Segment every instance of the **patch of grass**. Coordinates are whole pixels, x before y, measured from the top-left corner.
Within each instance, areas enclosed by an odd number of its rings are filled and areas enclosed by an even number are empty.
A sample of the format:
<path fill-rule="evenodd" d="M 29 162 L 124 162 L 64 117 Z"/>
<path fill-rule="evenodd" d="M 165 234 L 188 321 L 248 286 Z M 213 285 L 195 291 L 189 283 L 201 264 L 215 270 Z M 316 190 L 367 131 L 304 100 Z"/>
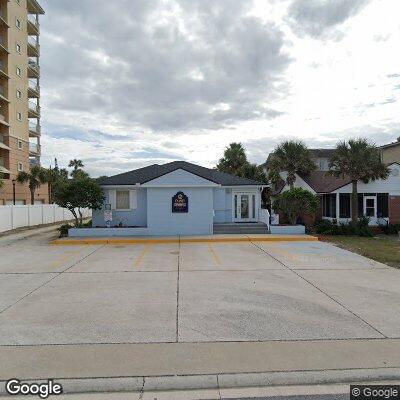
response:
<path fill-rule="evenodd" d="M 320 237 L 320 240 L 330 242 L 342 248 L 396 268 L 400 268 L 400 241 L 398 235 L 380 235 L 372 237 L 344 236 L 334 236 L 331 235 Z"/>

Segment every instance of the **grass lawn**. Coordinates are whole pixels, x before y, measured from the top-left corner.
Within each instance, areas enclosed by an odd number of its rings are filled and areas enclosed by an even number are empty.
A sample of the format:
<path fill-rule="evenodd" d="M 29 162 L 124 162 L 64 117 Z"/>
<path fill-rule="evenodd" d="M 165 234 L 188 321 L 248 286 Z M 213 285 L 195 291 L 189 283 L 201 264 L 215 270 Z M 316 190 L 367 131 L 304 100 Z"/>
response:
<path fill-rule="evenodd" d="M 320 237 L 320 240 L 330 242 L 342 248 L 372 259 L 396 268 L 400 268 L 400 241 L 397 235 L 380 235 L 373 237 L 343 236 L 326 236 Z"/>

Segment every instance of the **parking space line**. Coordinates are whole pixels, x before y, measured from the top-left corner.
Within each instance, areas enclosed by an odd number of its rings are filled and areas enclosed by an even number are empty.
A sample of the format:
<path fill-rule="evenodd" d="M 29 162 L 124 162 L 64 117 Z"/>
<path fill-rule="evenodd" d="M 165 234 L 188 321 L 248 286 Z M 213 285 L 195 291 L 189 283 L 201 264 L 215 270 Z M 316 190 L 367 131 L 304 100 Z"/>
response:
<path fill-rule="evenodd" d="M 214 260 L 216 264 L 216 265 L 220 266 L 221 264 L 219 257 L 211 243 L 208 243 L 208 245 L 209 249 L 213 256 Z"/>
<path fill-rule="evenodd" d="M 50 265 L 50 267 L 55 268 L 63 265 L 59 265 L 61 264 L 68 260 L 70 257 L 82 252 L 83 249 L 81 249 L 76 251 L 70 252 L 59 257 Z"/>
<path fill-rule="evenodd" d="M 144 258 L 151 246 L 151 244 L 146 244 L 143 249 L 141 253 L 135 263 L 135 267 L 138 268 L 142 262 Z"/>

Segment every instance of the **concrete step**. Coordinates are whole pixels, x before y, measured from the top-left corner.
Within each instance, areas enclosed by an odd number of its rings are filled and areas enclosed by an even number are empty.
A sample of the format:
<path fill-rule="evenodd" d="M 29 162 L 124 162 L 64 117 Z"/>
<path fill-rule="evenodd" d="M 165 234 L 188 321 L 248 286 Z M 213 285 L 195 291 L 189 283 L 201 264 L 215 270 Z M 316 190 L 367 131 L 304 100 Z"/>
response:
<path fill-rule="evenodd" d="M 214 234 L 266 234 L 270 233 L 266 225 L 261 223 L 248 224 L 242 223 L 236 224 L 214 224 Z"/>

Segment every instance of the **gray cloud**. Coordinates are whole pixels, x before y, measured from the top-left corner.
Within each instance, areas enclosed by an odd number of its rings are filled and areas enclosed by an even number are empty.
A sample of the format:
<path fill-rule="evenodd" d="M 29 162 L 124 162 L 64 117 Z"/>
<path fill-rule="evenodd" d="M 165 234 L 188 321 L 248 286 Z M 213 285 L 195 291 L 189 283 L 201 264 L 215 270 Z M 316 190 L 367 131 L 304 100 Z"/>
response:
<path fill-rule="evenodd" d="M 283 51 L 284 37 L 278 26 L 247 15 L 252 1 L 170 0 L 118 0 L 113 2 L 93 0 L 48 0 L 43 2 L 47 12 L 42 24 L 43 84 L 47 109 L 96 116 L 105 120 L 115 119 L 125 126 L 168 132 L 179 130 L 214 129 L 245 120 L 277 117 L 282 113 L 265 105 L 265 100 L 278 94 L 276 89 L 290 60 Z"/>
<path fill-rule="evenodd" d="M 336 30 L 336 27 L 355 15 L 370 1 L 368 0 L 294 0 L 288 9 L 288 13 L 287 20 L 294 32 L 300 36 L 310 36 L 316 38 L 323 38 L 332 37 L 337 39 L 341 37 L 341 33 Z"/>

